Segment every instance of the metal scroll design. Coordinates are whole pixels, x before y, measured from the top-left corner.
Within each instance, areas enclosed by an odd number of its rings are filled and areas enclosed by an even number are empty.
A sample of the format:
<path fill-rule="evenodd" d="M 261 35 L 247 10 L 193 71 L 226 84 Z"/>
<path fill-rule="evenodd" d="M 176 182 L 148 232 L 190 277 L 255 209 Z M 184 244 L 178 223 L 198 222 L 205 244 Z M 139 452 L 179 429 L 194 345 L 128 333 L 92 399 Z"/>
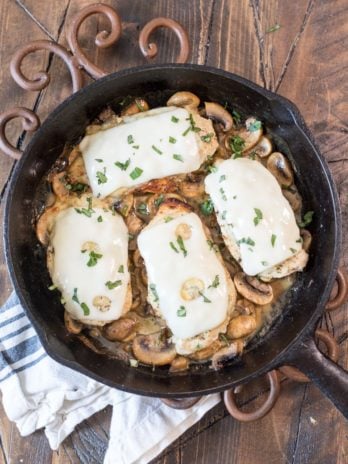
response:
<path fill-rule="evenodd" d="M 177 63 L 184 63 L 188 60 L 190 49 L 189 37 L 186 31 L 179 23 L 172 19 L 163 17 L 159 17 L 151 20 L 143 27 L 139 37 L 139 46 L 144 57 L 152 59 L 158 54 L 158 47 L 154 42 L 150 42 L 150 35 L 157 29 L 163 27 L 171 29 L 178 37 L 180 44 L 180 51 L 176 60 Z"/>
<path fill-rule="evenodd" d="M 7 138 L 6 133 L 6 125 L 12 120 L 16 118 L 22 118 L 22 126 L 23 130 L 32 132 L 37 130 L 40 125 L 40 121 L 37 115 L 32 111 L 26 108 L 22 107 L 15 107 L 0 113 L 0 149 L 7 155 L 15 159 L 19 159 L 22 153 L 19 149 L 10 144 Z"/>
<path fill-rule="evenodd" d="M 99 4 L 93 4 L 84 8 L 78 13 L 75 15 L 67 29 L 66 37 L 71 50 L 79 64 L 93 77 L 97 79 L 105 76 L 108 74 L 90 61 L 81 48 L 78 41 L 78 36 L 81 25 L 89 16 L 96 14 L 101 14 L 109 20 L 111 28 L 110 32 L 104 30 L 98 33 L 95 39 L 96 46 L 100 48 L 107 48 L 115 44 L 120 37 L 122 30 L 121 20 L 118 14 L 114 9 L 107 5 Z"/>
<path fill-rule="evenodd" d="M 36 40 L 38 41 L 33 41 L 19 48 L 14 55 L 10 63 L 10 71 L 13 78 L 17 84 L 25 90 L 39 91 L 47 87 L 50 81 L 50 75 L 45 71 L 40 71 L 36 73 L 32 79 L 25 77 L 21 69 L 22 63 L 25 57 L 30 54 L 37 51 L 46 50 L 60 57 L 66 64 L 70 72 L 72 80 L 73 92 L 75 92 L 83 87 L 83 77 L 76 58 L 67 51 L 63 46 L 48 40 Z"/>

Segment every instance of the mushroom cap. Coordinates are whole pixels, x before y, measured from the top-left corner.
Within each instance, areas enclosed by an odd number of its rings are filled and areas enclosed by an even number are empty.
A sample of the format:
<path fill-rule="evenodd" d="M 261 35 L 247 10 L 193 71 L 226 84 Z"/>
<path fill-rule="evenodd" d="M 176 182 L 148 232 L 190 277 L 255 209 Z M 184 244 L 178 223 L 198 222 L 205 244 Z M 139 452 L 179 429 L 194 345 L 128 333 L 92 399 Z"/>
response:
<path fill-rule="evenodd" d="M 267 304 L 271 302 L 273 298 L 273 291 L 272 287 L 268 284 L 263 283 L 255 277 L 251 277 L 242 272 L 238 272 L 234 277 L 234 282 L 238 292 L 245 298 L 256 304 L 261 305 Z"/>
<path fill-rule="evenodd" d="M 250 315 L 239 315 L 231 320 L 228 326 L 227 331 L 228 336 L 233 339 L 237 339 L 251 334 L 256 328 L 256 321 L 254 316 Z"/>
<path fill-rule="evenodd" d="M 133 102 L 129 104 L 126 108 L 122 110 L 121 115 L 122 116 L 129 116 L 133 115 L 149 110 L 149 106 L 145 99 L 140 98 L 136 98 Z"/>
<path fill-rule="evenodd" d="M 272 144 L 269 138 L 268 137 L 263 135 L 258 142 L 252 149 L 252 153 L 254 153 L 260 157 L 260 158 L 264 158 L 268 156 L 272 153 Z M 245 155 L 249 154 L 251 153 L 245 153 L 247 154 Z"/>
<path fill-rule="evenodd" d="M 113 323 L 107 324 L 104 328 L 104 335 L 108 340 L 113 341 L 123 341 L 130 336 L 136 326 L 137 322 L 135 318 L 128 317 L 124 317 L 112 322 Z"/>
<path fill-rule="evenodd" d="M 286 188 L 281 189 L 284 196 L 288 201 L 292 209 L 295 213 L 301 210 L 302 206 L 302 201 L 301 197 L 298 192 L 297 189 L 292 190 L 291 186 L 291 190 Z"/>
<path fill-rule="evenodd" d="M 306 229 L 301 229 L 300 231 L 300 235 L 302 239 L 303 243 L 302 242 L 303 249 L 307 252 L 308 252 L 311 245 L 312 240 L 312 236 L 310 232 Z"/>
<path fill-rule="evenodd" d="M 175 346 L 164 339 L 162 331 L 147 335 L 139 335 L 135 337 L 132 345 L 134 356 L 140 361 L 146 364 L 160 366 L 170 364 L 176 356 Z"/>
<path fill-rule="evenodd" d="M 226 132 L 232 129 L 234 122 L 233 124 L 233 119 L 230 113 L 221 105 L 217 103 L 213 102 L 205 102 L 205 108 L 206 114 L 209 118 L 217 121 L 221 123 L 222 123 L 224 132 Z"/>
<path fill-rule="evenodd" d="M 273 152 L 269 157 L 267 161 L 267 168 L 274 176 L 282 187 L 288 187 L 293 184 L 294 180 L 293 171 L 289 161 L 287 159 L 282 153 L 278 152 Z"/>
<path fill-rule="evenodd" d="M 64 318 L 65 326 L 69 333 L 75 334 L 79 334 L 81 331 L 83 327 L 82 323 L 72 318 L 70 314 L 66 311 L 64 313 Z"/>
<path fill-rule="evenodd" d="M 194 94 L 188 91 L 179 91 L 172 95 L 167 102 L 167 106 L 187 107 L 192 108 L 196 108 L 198 107 L 200 103 L 200 99 Z"/>

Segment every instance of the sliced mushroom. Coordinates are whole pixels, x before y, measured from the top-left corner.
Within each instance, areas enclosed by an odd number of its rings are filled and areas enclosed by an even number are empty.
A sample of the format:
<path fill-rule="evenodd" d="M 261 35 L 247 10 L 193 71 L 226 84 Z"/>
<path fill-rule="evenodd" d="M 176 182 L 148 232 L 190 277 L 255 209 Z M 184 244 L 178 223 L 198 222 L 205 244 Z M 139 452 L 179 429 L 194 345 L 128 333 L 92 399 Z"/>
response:
<path fill-rule="evenodd" d="M 104 327 L 104 335 L 108 340 L 113 341 L 123 341 L 128 338 L 134 331 L 137 322 L 135 318 L 127 317 L 123 317 L 109 324 Z"/>
<path fill-rule="evenodd" d="M 178 356 L 172 361 L 171 366 L 169 370 L 171 372 L 179 372 L 187 370 L 189 367 L 189 359 L 185 357 L 181 356 Z"/>
<path fill-rule="evenodd" d="M 216 370 L 223 368 L 226 363 L 233 358 L 238 354 L 242 352 L 244 346 L 243 342 L 238 340 L 239 341 L 235 341 L 228 346 L 222 348 L 213 355 L 212 360 L 212 368 Z"/>
<path fill-rule="evenodd" d="M 36 228 L 36 232 L 38 240 L 44 245 L 47 245 L 50 233 L 53 227 L 56 215 L 62 210 L 68 206 L 61 203 L 56 203 L 51 207 L 45 210 L 43 214 L 40 217 L 37 223 Z"/>
<path fill-rule="evenodd" d="M 177 237 L 181 236 L 183 240 L 187 240 L 191 237 L 192 233 L 191 228 L 188 224 L 184 223 L 181 223 L 176 227 L 175 232 L 176 237 Z"/>
<path fill-rule="evenodd" d="M 65 326 L 69 333 L 75 334 L 79 334 L 81 331 L 83 327 L 83 324 L 76 320 L 72 318 L 70 314 L 66 311 L 64 313 L 64 320 Z"/>
<path fill-rule="evenodd" d="M 200 103 L 200 99 L 194 94 L 188 91 L 179 91 L 181 92 L 177 92 L 171 96 L 167 102 L 167 106 L 174 106 L 181 107 L 196 108 L 198 107 Z"/>
<path fill-rule="evenodd" d="M 121 116 L 130 116 L 141 112 L 148 111 L 149 107 L 148 103 L 144 99 L 140 98 L 136 98 L 134 101 L 121 112 Z"/>
<path fill-rule="evenodd" d="M 209 118 L 221 123 L 223 126 L 223 131 L 225 132 L 231 130 L 233 126 L 233 119 L 230 113 L 221 105 L 217 103 L 209 102 L 205 102 L 205 108 L 206 114 Z"/>
<path fill-rule="evenodd" d="M 119 212 L 123 217 L 127 217 L 129 214 L 133 205 L 134 198 L 132 194 L 128 194 L 124 196 L 123 195 L 122 199 L 118 200 L 114 203 L 114 206 L 117 212 Z"/>
<path fill-rule="evenodd" d="M 214 354 L 216 352 L 223 346 L 221 341 L 219 340 L 215 340 L 212 344 L 191 354 L 190 358 L 196 361 L 202 361 L 211 358 Z"/>
<path fill-rule="evenodd" d="M 176 356 L 175 346 L 173 344 L 169 344 L 167 340 L 163 336 L 163 332 L 159 332 L 153 334 L 136 336 L 132 345 L 134 356 L 140 361 L 147 364 L 158 366 L 169 364 L 173 361 Z"/>
<path fill-rule="evenodd" d="M 240 315 L 230 320 L 227 330 L 227 333 L 230 338 L 235 339 L 241 338 L 251 334 L 256 328 L 256 321 L 254 316 L 246 315 Z"/>
<path fill-rule="evenodd" d="M 310 232 L 306 229 L 302 229 L 301 228 L 300 233 L 302 239 L 302 243 L 303 249 L 307 252 L 308 252 L 312 242 L 312 236 Z"/>
<path fill-rule="evenodd" d="M 264 158 L 268 156 L 272 153 L 272 144 L 268 137 L 264 136 L 262 136 L 257 144 L 252 148 L 250 152 L 244 154 L 250 156 L 254 154 L 260 157 L 260 158 Z"/>
<path fill-rule="evenodd" d="M 144 226 L 144 222 L 134 214 L 132 213 L 126 217 L 126 224 L 128 228 L 128 232 L 133 235 L 134 235 L 138 234 L 143 227 Z"/>
<path fill-rule="evenodd" d="M 234 277 L 234 282 L 236 286 L 238 292 L 246 299 L 251 301 L 256 304 L 260 305 L 264 305 L 270 303 L 273 298 L 273 291 L 271 285 L 266 284 L 261 282 L 255 277 L 248 276 L 242 272 L 238 272 Z"/>
<path fill-rule="evenodd" d="M 288 201 L 292 209 L 295 213 L 299 211 L 302 207 L 302 201 L 301 197 L 298 192 L 297 189 L 293 189 L 292 187 L 289 188 L 284 188 L 283 187 L 282 192 L 284 196 Z"/>
<path fill-rule="evenodd" d="M 69 191 L 66 187 L 67 184 L 66 179 L 66 174 L 64 171 L 55 174 L 52 176 L 51 181 L 52 189 L 54 193 L 58 198 L 63 199 L 63 198 L 68 196 L 70 192 Z"/>
<path fill-rule="evenodd" d="M 255 311 L 255 305 L 250 301 L 244 298 L 242 299 L 237 300 L 235 307 L 235 311 L 237 315 L 253 315 Z"/>
<path fill-rule="evenodd" d="M 274 176 L 277 180 L 281 187 L 288 187 L 293 184 L 294 179 L 293 174 L 292 168 L 290 163 L 282 153 L 278 152 L 273 152 L 270 156 L 267 161 L 267 168 Z"/>
<path fill-rule="evenodd" d="M 180 293 L 182 298 L 186 301 L 190 301 L 196 299 L 200 296 L 204 290 L 204 283 L 201 279 L 197 278 L 191 278 L 186 280 L 183 284 L 181 288 L 181 292 Z"/>
<path fill-rule="evenodd" d="M 204 183 L 199 181 L 200 182 L 196 182 L 184 181 L 180 184 L 180 190 L 183 195 L 188 198 L 196 198 L 205 194 L 204 186 Z"/>

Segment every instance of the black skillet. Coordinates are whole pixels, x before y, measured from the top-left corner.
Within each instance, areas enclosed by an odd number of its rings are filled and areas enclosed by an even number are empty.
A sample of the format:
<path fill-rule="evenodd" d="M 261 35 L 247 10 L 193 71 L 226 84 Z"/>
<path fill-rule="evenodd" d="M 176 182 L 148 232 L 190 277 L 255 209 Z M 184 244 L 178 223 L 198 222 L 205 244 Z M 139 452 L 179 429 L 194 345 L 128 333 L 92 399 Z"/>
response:
<path fill-rule="evenodd" d="M 348 374 L 318 351 L 313 338 L 315 325 L 322 314 L 336 275 L 339 257 L 341 226 L 338 197 L 327 164 L 314 145 L 307 128 L 295 106 L 287 100 L 242 78 L 220 70 L 196 65 L 165 65 L 143 67 L 119 72 L 101 79 L 70 97 L 53 112 L 35 135 L 18 163 L 9 188 L 5 216 L 5 239 L 7 262 L 14 287 L 48 354 L 57 361 L 110 386 L 142 395 L 177 398 L 203 395 L 228 389 L 285 364 L 297 366 L 314 381 L 346 417 L 348 417 Z M 254 341 L 240 359 L 220 371 L 214 371 L 207 367 L 179 375 L 169 374 L 167 369 L 159 368 L 154 371 L 145 367 L 133 368 L 120 361 L 113 360 L 93 352 L 66 331 L 63 322 L 63 308 L 58 298 L 47 289 L 50 281 L 45 262 L 45 252 L 38 242 L 33 225 L 33 205 L 41 182 L 65 146 L 76 143 L 90 121 L 108 104 L 117 107 L 117 102 L 128 95 L 146 97 L 151 107 L 164 105 L 169 95 L 179 90 L 189 90 L 195 93 L 204 101 L 215 101 L 243 111 L 246 115 L 255 115 L 263 122 L 279 149 L 290 158 L 295 172 L 296 182 L 304 201 L 304 210 L 315 210 L 314 220 L 310 227 L 313 238 L 308 265 L 288 294 L 282 313 L 268 333 L 261 339 Z"/>

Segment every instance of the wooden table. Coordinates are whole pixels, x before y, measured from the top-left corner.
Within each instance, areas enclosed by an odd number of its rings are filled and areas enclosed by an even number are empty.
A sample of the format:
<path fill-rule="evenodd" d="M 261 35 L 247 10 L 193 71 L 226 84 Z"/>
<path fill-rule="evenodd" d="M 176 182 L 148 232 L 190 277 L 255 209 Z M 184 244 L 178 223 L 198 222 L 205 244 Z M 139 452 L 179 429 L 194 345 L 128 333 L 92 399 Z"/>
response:
<path fill-rule="evenodd" d="M 92 60 L 109 72 L 145 63 L 137 46 L 137 37 L 142 26 L 155 16 L 168 16 L 180 22 L 189 32 L 192 43 L 191 62 L 219 67 L 241 75 L 289 98 L 296 103 L 313 132 L 335 178 L 341 201 L 344 227 L 347 232 L 348 208 L 348 0 L 248 0 L 105 0 L 107 4 L 115 6 L 123 19 L 123 36 L 113 49 L 98 51 L 94 45 L 95 34 L 106 26 L 100 15 L 89 18 L 81 29 L 81 41 Z M 231 418 L 222 405 L 217 406 L 166 450 L 154 463 L 244 464 L 301 463 L 343 464 L 348 462 L 348 426 L 344 419 L 313 385 L 283 381 L 280 399 L 270 414 L 258 422 L 243 424 Z M 66 46 L 65 27 L 77 11 L 93 1 L 87 0 L 0 0 L 0 91 L 1 111 L 17 104 L 36 110 L 42 121 L 54 107 L 71 92 L 71 83 L 66 67 L 60 59 L 45 52 L 32 55 L 25 61 L 24 72 L 32 76 L 34 71 L 47 69 L 52 75 L 52 85 L 40 92 L 25 92 L 14 83 L 9 72 L 9 60 L 18 46 L 34 39 L 49 39 Z M 8 421 L 2 410 L 0 417 L 0 462 L 5 463 L 65 464 L 70 463 L 101 464 L 107 445 L 111 409 L 107 408 L 83 423 L 65 441 L 58 452 L 51 452 L 43 433 L 39 431 L 27 438 L 21 438 L 15 426 Z M 321 324 L 336 336 L 341 348 L 340 364 L 348 368 L 348 320 L 347 307 L 326 316 Z M 158 31 L 154 37 L 160 42 L 159 62 L 174 61 L 178 51 L 176 37 L 168 31 Z M 14 165 L 12 159 L 0 155 L 1 218 L 6 187 Z M 265 388 L 261 379 L 256 385 L 248 387 L 242 398 L 242 404 L 250 403 L 250 408 L 263 400 Z M 11 291 L 2 248 L 0 254 L 0 304 L 4 302 Z M 8 129 L 9 138 L 20 147 L 24 147 L 30 137 L 22 132 L 18 123 L 14 121 Z M 342 263 L 348 265 L 348 238 L 344 233 Z"/>

